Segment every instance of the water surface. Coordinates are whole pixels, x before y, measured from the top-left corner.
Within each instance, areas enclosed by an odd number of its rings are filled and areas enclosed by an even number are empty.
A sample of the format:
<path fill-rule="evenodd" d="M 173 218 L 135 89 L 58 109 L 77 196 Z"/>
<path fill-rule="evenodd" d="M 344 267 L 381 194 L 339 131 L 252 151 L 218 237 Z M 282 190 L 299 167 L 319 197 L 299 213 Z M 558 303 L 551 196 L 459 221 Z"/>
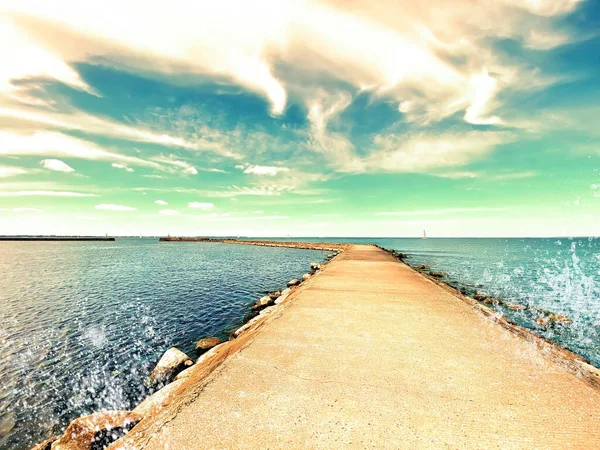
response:
<path fill-rule="evenodd" d="M 308 270 L 311 261 L 322 261 L 327 254 L 319 251 L 210 243 L 160 243 L 154 239 L 117 239 L 117 242 L 0 242 L 0 426 L 0 448 L 22 449 L 60 431 L 73 418 L 102 409 L 130 409 L 148 394 L 142 382 L 164 351 L 174 345 L 192 355 L 195 342 L 202 337 L 216 335 L 225 336 L 224 330 L 239 327 L 251 303 L 268 291 L 281 289 L 289 279 L 299 277 Z"/>

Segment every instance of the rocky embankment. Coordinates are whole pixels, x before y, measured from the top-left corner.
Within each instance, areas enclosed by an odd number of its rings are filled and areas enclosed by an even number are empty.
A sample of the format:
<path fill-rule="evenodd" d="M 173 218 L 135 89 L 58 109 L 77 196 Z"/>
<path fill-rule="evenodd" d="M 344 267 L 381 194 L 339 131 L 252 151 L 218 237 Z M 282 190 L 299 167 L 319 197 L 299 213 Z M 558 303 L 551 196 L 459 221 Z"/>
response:
<path fill-rule="evenodd" d="M 199 340 L 195 346 L 196 360 L 174 347 L 167 350 L 160 359 L 152 372 L 145 381 L 146 386 L 156 390 L 131 411 L 104 411 L 77 418 L 71 422 L 62 436 L 54 436 L 35 446 L 32 450 L 101 450 L 108 447 L 118 448 L 118 440 L 131 430 L 140 422 L 157 414 L 172 402 L 176 400 L 181 392 L 201 381 L 223 362 L 226 357 L 240 348 L 244 342 L 244 338 L 262 325 L 266 319 L 283 307 L 293 292 L 320 272 L 322 268 L 321 264 L 313 262 L 310 266 L 310 270 L 299 279 L 290 280 L 285 289 L 269 293 L 256 301 L 251 307 L 251 313 L 246 316 L 246 322 L 240 327 L 230 332 L 228 341 L 223 341 L 217 337 L 205 337 Z M 345 246 L 336 244 L 308 243 L 284 243 L 261 241 L 248 241 L 222 240 L 218 242 L 252 245 L 265 245 L 330 251 L 334 253 L 327 258 L 327 262 L 341 252 Z"/>

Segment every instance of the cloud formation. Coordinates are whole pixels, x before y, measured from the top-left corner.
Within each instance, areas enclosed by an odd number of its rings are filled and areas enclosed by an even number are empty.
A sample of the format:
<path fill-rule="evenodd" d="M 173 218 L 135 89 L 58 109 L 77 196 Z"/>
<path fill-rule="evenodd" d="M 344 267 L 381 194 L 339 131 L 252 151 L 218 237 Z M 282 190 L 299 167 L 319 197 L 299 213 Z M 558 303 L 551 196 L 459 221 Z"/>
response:
<path fill-rule="evenodd" d="M 378 2 L 300 1 L 262 0 L 250 3 L 232 0 L 213 2 L 175 1 L 161 7 L 147 8 L 139 1 L 108 1 L 95 5 L 72 2 L 62 8 L 55 8 L 52 3 L 21 0 L 6 4 L 4 42 L 12 44 L 1 52 L 14 55 L 14 64 L 5 64 L 0 81 L 13 90 L 12 80 L 40 76 L 56 79 L 78 89 L 92 91 L 73 68 L 72 63 L 88 61 L 101 57 L 104 63 L 135 72 L 150 71 L 182 82 L 181 72 L 219 77 L 263 94 L 270 101 L 274 115 L 282 112 L 291 93 L 297 96 L 314 77 L 305 77 L 302 83 L 292 76 L 286 78 L 276 66 L 327 75 L 342 80 L 360 89 L 368 89 L 397 100 L 400 110 L 416 119 L 433 119 L 467 109 L 466 120 L 482 123 L 493 119 L 485 114 L 497 91 L 516 84 L 515 69 L 488 46 L 488 38 L 511 38 L 537 48 L 563 44 L 570 39 L 564 30 L 561 39 L 552 38 L 553 19 L 572 11 L 580 2 L 576 0 L 555 0 L 518 2 L 514 0 L 484 1 L 456 0 L 450 6 L 441 0 L 418 4 L 406 1 L 384 0 Z M 28 55 L 28 65 L 17 64 L 23 54 Z M 482 70 L 489 70 L 488 79 L 481 79 Z M 125 18 L 136 17 L 135 27 Z"/>
<path fill-rule="evenodd" d="M 40 162 L 43 168 L 50 170 L 60 172 L 66 172 L 64 173 L 74 172 L 74 169 L 67 164 L 60 160 L 56 159 L 45 159 Z"/>

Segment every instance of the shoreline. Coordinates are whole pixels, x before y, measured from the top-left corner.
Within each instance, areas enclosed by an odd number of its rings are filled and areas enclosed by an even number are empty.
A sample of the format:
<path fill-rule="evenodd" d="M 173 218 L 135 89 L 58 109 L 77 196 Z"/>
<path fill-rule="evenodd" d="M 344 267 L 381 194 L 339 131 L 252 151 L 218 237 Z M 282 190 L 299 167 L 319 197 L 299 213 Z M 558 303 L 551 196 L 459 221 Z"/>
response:
<path fill-rule="evenodd" d="M 282 315 L 288 304 L 323 274 L 322 270 L 317 270 L 309 278 L 287 288 L 288 292 L 282 300 L 264 308 L 235 331 L 230 339 L 215 346 L 199 357 L 195 363 L 180 373 L 188 373 L 180 379 L 178 374 L 174 380 L 149 396 L 142 403 L 146 402 L 154 396 L 155 398 L 145 415 L 140 417 L 126 416 L 134 423 L 129 434 L 122 433 L 128 438 L 115 440 L 109 448 L 113 449 L 126 448 L 130 439 L 137 440 L 158 431 L 160 424 L 168 422 L 172 418 L 186 405 L 198 397 L 204 388 L 209 377 L 216 372 L 225 360 L 250 344 L 260 329 Z M 418 270 L 403 261 L 405 254 L 375 246 L 389 254 L 414 272 L 443 289 L 515 336 L 532 344 L 543 353 L 586 381 L 594 389 L 600 389 L 600 370 L 578 355 L 556 343 L 538 335 L 533 331 L 512 322 L 495 311 L 472 298 L 463 294 L 459 290 L 440 279 Z M 211 242 L 233 244 L 306 249 L 337 252 L 334 256 L 323 264 L 323 270 L 330 263 L 339 259 L 352 245 L 346 244 L 291 242 L 225 239 L 208 239 L 204 240 L 173 238 L 169 242 Z M 44 442 L 33 448 L 37 450 L 49 449 L 48 443 Z M 75 419 L 71 424 L 81 419 Z"/>

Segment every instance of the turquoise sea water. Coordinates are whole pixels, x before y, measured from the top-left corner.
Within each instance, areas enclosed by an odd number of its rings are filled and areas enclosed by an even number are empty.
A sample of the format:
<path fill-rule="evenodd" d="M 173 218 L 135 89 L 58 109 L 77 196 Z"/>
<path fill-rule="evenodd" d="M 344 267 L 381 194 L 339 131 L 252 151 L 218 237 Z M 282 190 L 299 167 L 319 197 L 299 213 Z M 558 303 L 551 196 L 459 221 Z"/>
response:
<path fill-rule="evenodd" d="M 21 449 L 61 429 L 74 417 L 100 409 L 130 408 L 146 395 L 142 381 L 163 352 L 173 344 L 190 353 L 196 340 L 240 325 L 252 302 L 264 292 L 281 288 L 285 282 L 306 272 L 310 261 L 322 261 L 327 254 L 318 251 L 205 243 L 161 243 L 151 239 L 119 239 L 115 242 L 54 242 L 40 243 L 0 242 L 0 398 L 0 448 Z M 412 265 L 425 264 L 450 276 L 445 280 L 459 288 L 504 298 L 508 302 L 540 308 L 571 317 L 573 324 L 540 328 L 530 314 L 493 306 L 498 312 L 583 356 L 600 367 L 600 238 L 508 239 L 400 239 L 362 238 L 339 239 L 293 238 L 292 240 L 373 243 L 409 254 L 407 262 Z"/>
<path fill-rule="evenodd" d="M 240 326 L 252 303 L 266 292 L 281 289 L 289 279 L 298 277 L 307 272 L 312 261 L 322 261 L 328 254 L 318 251 L 209 243 L 160 243 L 155 239 L 133 239 L 105 242 L 0 242 L 0 431 L 0 449 L 23 449 L 62 430 L 71 419 L 102 409 L 130 409 L 148 394 L 142 383 L 164 351 L 174 345 L 194 356 L 194 344 L 199 338 L 216 335 L 226 337 L 225 330 Z"/>

